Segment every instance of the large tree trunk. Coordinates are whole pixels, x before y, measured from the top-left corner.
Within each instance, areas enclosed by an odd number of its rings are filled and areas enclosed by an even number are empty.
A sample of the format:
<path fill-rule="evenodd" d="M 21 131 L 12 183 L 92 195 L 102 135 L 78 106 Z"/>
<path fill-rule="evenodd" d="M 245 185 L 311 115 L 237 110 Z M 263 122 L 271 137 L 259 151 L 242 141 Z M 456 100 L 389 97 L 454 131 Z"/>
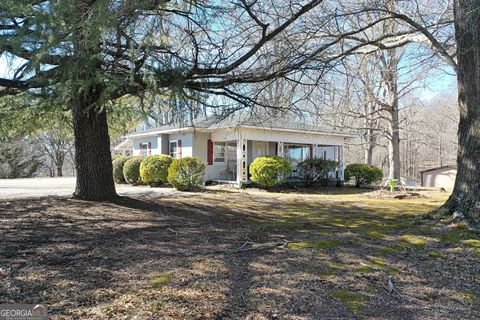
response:
<path fill-rule="evenodd" d="M 455 0 L 455 33 L 457 44 L 457 56 L 458 62 L 457 79 L 459 95 L 458 100 L 460 117 L 458 133 L 457 174 L 453 192 L 443 208 L 455 216 L 463 217 L 476 229 L 480 229 L 480 2 L 476 0 Z"/>
<path fill-rule="evenodd" d="M 59 177 L 63 177 L 63 172 L 64 156 L 59 152 L 57 152 L 56 157 L 56 172 L 57 172 L 56 176 Z"/>
<path fill-rule="evenodd" d="M 390 111 L 391 119 L 389 125 L 389 142 L 388 146 L 389 156 L 389 178 L 401 179 L 400 178 L 401 163 L 400 158 L 400 143 L 399 126 L 398 103 L 398 99 L 392 104 L 392 110 Z"/>
<path fill-rule="evenodd" d="M 370 142 L 366 144 L 368 145 L 364 151 L 364 162 L 369 165 L 373 165 L 373 156 L 374 144 Z"/>
<path fill-rule="evenodd" d="M 59 177 L 63 177 L 63 164 L 57 164 L 56 167 L 56 176 Z"/>
<path fill-rule="evenodd" d="M 77 174 L 76 181 L 76 188 L 73 196 L 80 199 L 98 201 L 111 200 L 118 197 L 115 190 L 108 130 L 107 115 L 105 109 L 98 110 L 102 103 L 100 99 L 104 89 L 103 83 L 98 82 L 96 70 L 100 70 L 102 66 L 101 62 L 97 56 L 100 51 L 98 41 L 91 38 L 91 31 L 88 19 L 96 0 L 79 0 L 75 2 L 77 7 L 76 32 L 74 36 L 75 57 L 78 64 L 74 71 L 74 78 L 76 85 L 72 87 L 71 103 L 75 143 L 75 166 Z"/>
<path fill-rule="evenodd" d="M 77 174 L 76 185 L 74 197 L 79 199 L 99 201 L 110 200 L 117 197 L 114 184 L 112 170 L 112 162 L 110 150 L 110 141 L 108 133 L 107 115 L 105 111 L 97 112 L 91 108 L 81 105 L 74 105 L 72 109 L 75 141 L 75 166 Z"/>

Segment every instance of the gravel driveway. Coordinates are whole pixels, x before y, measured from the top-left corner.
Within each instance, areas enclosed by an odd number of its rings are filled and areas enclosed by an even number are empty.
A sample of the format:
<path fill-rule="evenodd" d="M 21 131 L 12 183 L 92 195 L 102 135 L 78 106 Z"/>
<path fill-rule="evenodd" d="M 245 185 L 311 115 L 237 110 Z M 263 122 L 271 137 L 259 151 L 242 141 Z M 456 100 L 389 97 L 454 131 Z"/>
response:
<path fill-rule="evenodd" d="M 75 177 L 64 177 L 60 178 L 34 178 L 12 179 L 0 179 L 0 199 L 11 199 L 34 198 L 48 196 L 69 196 L 74 192 L 75 186 Z M 175 190 L 171 188 L 152 188 L 144 186 L 116 185 L 117 192 L 121 195 L 141 195 L 170 194 L 175 193 Z"/>

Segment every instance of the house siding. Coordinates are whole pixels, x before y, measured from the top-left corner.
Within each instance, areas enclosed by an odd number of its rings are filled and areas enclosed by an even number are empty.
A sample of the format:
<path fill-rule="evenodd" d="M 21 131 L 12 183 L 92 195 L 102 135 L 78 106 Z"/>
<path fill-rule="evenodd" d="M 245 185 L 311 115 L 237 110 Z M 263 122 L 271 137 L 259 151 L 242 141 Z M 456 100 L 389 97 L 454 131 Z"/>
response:
<path fill-rule="evenodd" d="M 325 135 L 286 131 L 280 131 L 251 128 L 227 128 L 216 130 L 212 132 L 182 132 L 171 134 L 154 134 L 147 136 L 133 138 L 133 155 L 140 155 L 139 143 L 151 143 L 151 154 L 169 154 L 169 141 L 182 140 L 182 157 L 188 157 L 195 156 L 207 163 L 208 154 L 207 147 L 209 139 L 213 141 L 233 141 L 237 142 L 240 136 L 247 141 L 247 164 L 249 165 L 254 160 L 253 151 L 253 145 L 252 141 L 263 141 L 268 142 L 267 155 L 276 155 L 277 143 L 282 142 L 286 144 L 305 144 L 331 146 L 324 149 L 319 148 L 317 152 L 317 157 L 323 157 L 323 150 L 327 151 L 327 159 L 334 159 L 335 153 L 333 146 L 343 146 L 345 137 L 332 135 Z M 227 178 L 221 174 L 226 168 L 226 164 L 221 164 L 215 163 L 207 166 L 204 180 L 224 180 Z"/>
<path fill-rule="evenodd" d="M 197 133 L 193 133 L 193 156 L 197 157 L 207 163 L 208 153 L 207 147 L 209 138 L 211 140 L 211 134 L 209 133 L 195 132 Z M 226 178 L 219 175 L 220 172 L 226 168 L 226 164 L 214 164 L 210 165 L 207 165 L 205 172 L 204 181 L 213 180 L 221 180 Z"/>
<path fill-rule="evenodd" d="M 193 155 L 193 134 L 191 133 L 182 133 L 178 134 L 171 134 L 169 137 L 170 141 L 182 140 L 182 149 L 181 154 L 182 152 L 182 157 L 192 157 Z"/>
<path fill-rule="evenodd" d="M 440 188 L 442 187 L 446 189 L 453 189 L 457 173 L 457 169 L 451 168 L 441 168 L 437 169 L 426 171 L 422 173 L 422 187 L 433 187 Z"/>
<path fill-rule="evenodd" d="M 296 144 L 300 143 L 305 144 L 335 145 L 339 146 L 343 145 L 344 137 L 341 136 L 312 134 L 299 132 L 279 131 L 261 129 L 245 128 L 241 128 L 241 134 L 243 139 L 261 141 L 280 142 Z"/>
<path fill-rule="evenodd" d="M 139 156 L 141 155 L 141 151 L 139 147 L 140 142 L 141 143 L 150 143 L 151 145 L 151 155 L 159 154 L 160 152 L 158 146 L 158 140 L 156 136 L 151 136 L 153 137 L 145 137 L 133 139 L 133 156 Z"/>

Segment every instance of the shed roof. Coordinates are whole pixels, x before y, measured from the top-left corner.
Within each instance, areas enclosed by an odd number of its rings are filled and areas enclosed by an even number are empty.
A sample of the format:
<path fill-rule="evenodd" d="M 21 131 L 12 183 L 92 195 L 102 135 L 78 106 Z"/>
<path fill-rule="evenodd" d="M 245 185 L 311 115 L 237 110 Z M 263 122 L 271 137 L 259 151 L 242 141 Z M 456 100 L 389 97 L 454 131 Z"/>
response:
<path fill-rule="evenodd" d="M 422 173 L 443 169 L 457 169 L 457 166 L 455 165 L 444 165 L 446 166 L 441 166 L 428 169 L 421 171 L 419 172 Z"/>

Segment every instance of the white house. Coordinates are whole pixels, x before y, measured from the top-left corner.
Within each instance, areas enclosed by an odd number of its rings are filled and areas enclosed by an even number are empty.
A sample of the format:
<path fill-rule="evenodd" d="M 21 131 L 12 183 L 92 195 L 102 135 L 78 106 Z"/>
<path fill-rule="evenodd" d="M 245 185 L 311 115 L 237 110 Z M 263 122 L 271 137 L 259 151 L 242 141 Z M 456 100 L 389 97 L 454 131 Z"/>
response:
<path fill-rule="evenodd" d="M 297 164 L 310 157 L 324 158 L 339 161 L 337 172 L 332 173 L 332 177 L 336 176 L 343 181 L 344 173 L 344 144 L 346 139 L 355 137 L 354 135 L 341 132 L 325 132 L 320 127 L 288 119 L 272 119 L 262 122 L 257 119 L 242 119 L 231 116 L 224 119 L 213 117 L 206 120 L 198 121 L 188 126 L 164 126 L 130 133 L 125 138 L 115 149 L 129 151 L 130 154 L 143 156 L 159 154 L 168 154 L 175 158 L 188 157 L 198 157 L 207 163 L 205 180 L 245 183 L 249 181 L 248 168 L 255 158 L 267 155 L 277 155 L 288 158 L 293 167 L 293 178 L 295 177 Z"/>

